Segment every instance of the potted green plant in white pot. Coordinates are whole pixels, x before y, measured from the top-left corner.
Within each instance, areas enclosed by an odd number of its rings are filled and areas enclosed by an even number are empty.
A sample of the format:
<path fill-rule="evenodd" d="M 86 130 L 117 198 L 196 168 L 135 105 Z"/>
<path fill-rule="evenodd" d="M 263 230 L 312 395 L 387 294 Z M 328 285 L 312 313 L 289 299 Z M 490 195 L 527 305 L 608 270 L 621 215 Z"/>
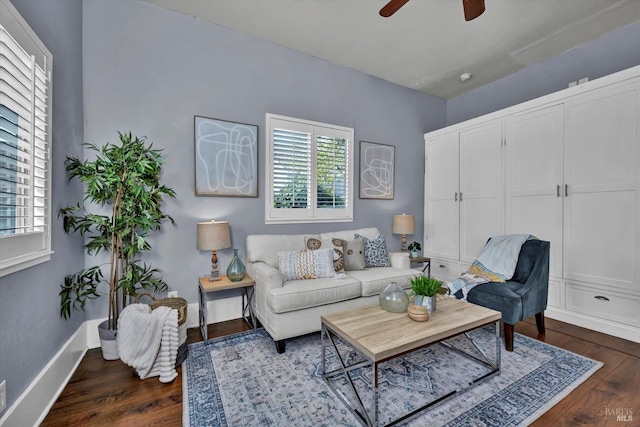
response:
<path fill-rule="evenodd" d="M 164 292 L 168 288 L 161 276 L 161 271 L 142 262 L 140 255 L 151 248 L 147 240 L 150 233 L 160 229 L 163 220 L 174 220 L 162 210 L 163 196 L 175 198 L 175 191 L 159 183 L 163 161 L 160 151 L 145 143 L 145 138 L 132 137 L 131 133 L 119 133 L 120 145 L 108 143 L 101 147 L 91 144 L 85 145 L 97 154 L 95 159 L 82 161 L 74 157 L 67 157 L 65 164 L 70 180 L 77 179 L 85 185 L 85 201 L 59 209 L 58 215 L 62 217 L 65 232 L 79 232 L 86 240 L 85 248 L 89 255 L 96 255 L 103 251 L 109 254 L 108 262 L 84 269 L 74 274 L 66 276 L 60 290 L 61 314 L 64 318 L 69 318 L 72 310 L 83 310 L 87 301 L 106 294 L 108 306 L 108 319 L 99 326 L 101 340 L 111 338 L 114 342 L 104 342 L 102 347 L 104 359 L 119 359 L 115 336 L 120 312 L 129 303 L 135 300 L 138 291 Z M 90 202 L 88 207 L 83 203 Z"/>
<path fill-rule="evenodd" d="M 419 257 L 419 253 L 421 250 L 421 244 L 416 241 L 412 241 L 408 246 L 408 250 L 410 253 L 410 257 L 413 258 L 417 258 Z"/>
<path fill-rule="evenodd" d="M 428 277 L 424 275 L 419 275 L 410 278 L 410 282 L 414 301 L 412 304 L 426 306 L 428 310 L 431 314 L 436 311 L 436 299 L 444 283 L 436 278 Z"/>

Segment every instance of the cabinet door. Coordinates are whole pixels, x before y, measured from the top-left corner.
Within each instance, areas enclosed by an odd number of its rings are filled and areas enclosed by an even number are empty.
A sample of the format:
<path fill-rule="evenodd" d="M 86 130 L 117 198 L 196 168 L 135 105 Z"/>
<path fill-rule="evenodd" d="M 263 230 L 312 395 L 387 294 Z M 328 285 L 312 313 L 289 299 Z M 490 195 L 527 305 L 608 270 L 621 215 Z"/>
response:
<path fill-rule="evenodd" d="M 637 84 L 611 88 L 607 88 L 586 94 L 567 103 L 565 113 L 565 182 L 568 194 L 565 198 L 564 265 L 564 274 L 567 278 L 637 290 L 638 251 L 639 217 L 637 194 L 639 157 L 638 146 L 640 124 L 638 120 L 640 111 Z"/>
<path fill-rule="evenodd" d="M 459 185 L 459 156 L 458 133 L 454 132 L 437 138 L 426 141 L 425 206 L 425 253 L 431 257 L 439 257 L 457 260 L 459 256 L 459 205 L 458 201 Z"/>
<path fill-rule="evenodd" d="M 479 256 L 489 237 L 504 234 L 504 197 L 502 143 L 502 121 L 488 123 L 479 127 L 460 132 L 460 260 L 464 262 L 472 262 Z"/>
<path fill-rule="evenodd" d="M 563 105 L 559 105 L 508 118 L 506 122 L 506 233 L 511 234 L 532 234 L 539 238 L 550 242 L 550 275 L 554 277 L 562 277 L 562 232 L 564 188 L 563 177 Z"/>

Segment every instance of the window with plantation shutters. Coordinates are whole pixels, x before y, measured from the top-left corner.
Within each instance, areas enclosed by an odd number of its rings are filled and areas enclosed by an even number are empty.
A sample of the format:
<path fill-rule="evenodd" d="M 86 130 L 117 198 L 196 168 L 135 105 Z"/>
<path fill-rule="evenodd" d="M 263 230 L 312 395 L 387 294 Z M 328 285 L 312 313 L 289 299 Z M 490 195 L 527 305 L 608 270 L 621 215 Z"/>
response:
<path fill-rule="evenodd" d="M 267 114 L 267 164 L 266 171 L 267 193 L 265 223 L 320 222 L 353 221 L 353 129 L 287 117 Z"/>
<path fill-rule="evenodd" d="M 49 52 L 10 3 L 3 0 L 0 4 L 0 276 L 49 260 L 51 251 L 50 226 L 49 156 L 50 150 L 50 73 L 52 58 Z"/>

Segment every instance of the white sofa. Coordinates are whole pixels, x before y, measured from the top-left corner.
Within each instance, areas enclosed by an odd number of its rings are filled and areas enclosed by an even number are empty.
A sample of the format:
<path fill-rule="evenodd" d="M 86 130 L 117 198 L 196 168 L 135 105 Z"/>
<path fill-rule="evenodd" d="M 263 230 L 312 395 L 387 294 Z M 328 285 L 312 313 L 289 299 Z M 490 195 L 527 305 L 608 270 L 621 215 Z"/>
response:
<path fill-rule="evenodd" d="M 409 279 L 420 272 L 411 269 L 407 252 L 388 252 L 392 267 L 374 267 L 356 271 L 346 271 L 346 278 L 333 277 L 305 280 L 295 280 L 283 281 L 283 276 L 278 268 L 278 251 L 297 251 L 306 249 L 305 238 L 314 237 L 320 240 L 328 240 L 334 238 L 353 240 L 356 233 L 373 240 L 380 234 L 377 228 L 363 228 L 318 234 L 278 235 L 250 235 L 246 237 L 247 272 L 255 281 L 254 296 L 252 302 L 252 310 L 262 325 L 274 340 L 279 353 L 285 352 L 285 339 L 319 331 L 321 327 L 321 315 L 342 311 L 356 307 L 378 303 L 379 293 L 393 280 L 405 289 L 410 287 Z"/>

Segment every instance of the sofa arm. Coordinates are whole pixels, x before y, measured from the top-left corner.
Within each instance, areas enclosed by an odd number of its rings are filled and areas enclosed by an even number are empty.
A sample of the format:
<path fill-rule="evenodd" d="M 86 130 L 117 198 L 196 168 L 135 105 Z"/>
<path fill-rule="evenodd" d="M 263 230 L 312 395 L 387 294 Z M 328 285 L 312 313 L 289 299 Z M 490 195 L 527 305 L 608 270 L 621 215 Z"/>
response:
<path fill-rule="evenodd" d="M 280 271 L 276 268 L 263 262 L 257 262 L 253 263 L 248 263 L 248 269 L 250 274 L 255 281 L 258 292 L 265 293 L 272 289 L 282 287 L 283 285 L 283 277 Z"/>
<path fill-rule="evenodd" d="M 409 252 L 389 252 L 389 257 L 392 267 L 396 268 L 405 269 L 410 269 Z"/>

